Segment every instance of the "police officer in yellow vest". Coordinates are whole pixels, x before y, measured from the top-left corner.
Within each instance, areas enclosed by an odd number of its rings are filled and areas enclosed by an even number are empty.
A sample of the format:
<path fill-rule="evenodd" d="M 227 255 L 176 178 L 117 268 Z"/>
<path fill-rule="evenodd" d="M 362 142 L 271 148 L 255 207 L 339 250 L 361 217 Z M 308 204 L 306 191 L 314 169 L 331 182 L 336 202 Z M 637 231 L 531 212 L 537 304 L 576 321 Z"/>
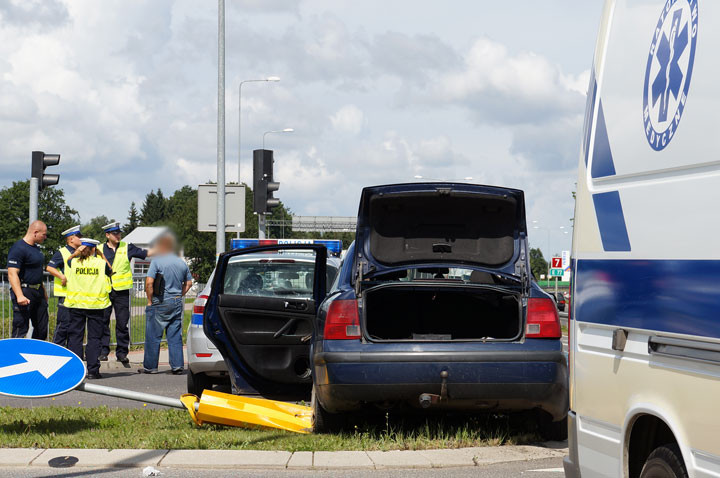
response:
<path fill-rule="evenodd" d="M 52 341 L 67 348 L 69 314 L 68 310 L 64 305 L 64 300 L 66 296 L 66 283 L 67 279 L 64 273 L 64 264 L 70 256 L 81 244 L 81 235 L 80 226 L 76 225 L 62 232 L 66 240 L 66 245 L 55 252 L 50 260 L 46 269 L 54 278 L 53 295 L 58 298 L 57 321 Z"/>
<path fill-rule="evenodd" d="M 87 363 L 88 379 L 101 379 L 99 357 L 101 349 L 101 340 L 106 322 L 105 317 L 105 310 L 110 307 L 110 278 L 113 270 L 97 249 L 99 241 L 85 238 L 80 246 L 70 255 L 65 263 L 65 275 L 67 279 L 65 305 L 68 309 L 70 318 L 68 330 L 68 348 L 79 356 L 83 357 L 83 341 L 87 324 L 87 344 L 85 352 L 85 359 Z"/>
<path fill-rule="evenodd" d="M 129 363 L 127 356 L 130 338 L 128 326 L 130 311 L 130 290 L 133 286 L 132 271 L 130 262 L 134 257 L 143 260 L 153 255 L 153 249 L 146 250 L 122 241 L 122 234 L 119 222 L 113 222 L 102 227 L 107 239 L 106 243 L 102 245 L 101 249 L 104 256 L 112 266 L 112 289 L 110 295 L 111 307 L 106 310 L 106 326 L 102 340 L 101 360 L 107 360 L 109 353 L 110 333 L 109 324 L 112 311 L 114 308 L 116 324 L 116 359 L 125 364 Z"/>

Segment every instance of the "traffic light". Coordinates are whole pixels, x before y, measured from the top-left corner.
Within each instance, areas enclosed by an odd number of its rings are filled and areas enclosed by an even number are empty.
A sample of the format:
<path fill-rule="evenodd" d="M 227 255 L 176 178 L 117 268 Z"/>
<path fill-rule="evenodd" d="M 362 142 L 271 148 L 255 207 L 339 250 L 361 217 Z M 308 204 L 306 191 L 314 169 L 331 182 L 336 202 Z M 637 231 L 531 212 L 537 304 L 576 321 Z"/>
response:
<path fill-rule="evenodd" d="M 45 174 L 44 171 L 48 166 L 55 166 L 59 164 L 60 160 L 60 154 L 45 154 L 44 152 L 36 151 L 32 151 L 32 162 L 31 177 L 38 179 L 38 190 L 42 190 L 46 187 L 52 186 L 58 184 L 60 175 L 56 174 Z"/>
<path fill-rule="evenodd" d="M 254 167 L 253 170 L 253 186 L 254 198 L 253 209 L 256 214 L 267 214 L 271 212 L 273 208 L 280 204 L 280 200 L 273 197 L 273 193 L 279 189 L 280 184 L 273 181 L 273 150 L 258 149 L 253 152 Z"/>

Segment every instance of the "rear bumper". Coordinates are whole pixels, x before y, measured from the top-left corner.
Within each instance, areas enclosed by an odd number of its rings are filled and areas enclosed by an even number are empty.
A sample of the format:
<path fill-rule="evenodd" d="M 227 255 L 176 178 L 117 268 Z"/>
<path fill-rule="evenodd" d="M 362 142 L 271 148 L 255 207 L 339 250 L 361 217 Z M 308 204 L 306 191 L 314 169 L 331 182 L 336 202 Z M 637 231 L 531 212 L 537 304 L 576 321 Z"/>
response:
<path fill-rule="evenodd" d="M 563 464 L 566 478 L 580 478 L 580 473 L 578 457 L 577 438 L 577 427 L 576 414 L 571 411 L 568 414 L 568 439 L 569 455 L 564 457 Z"/>
<path fill-rule="evenodd" d="M 388 350 L 376 352 L 316 350 L 313 356 L 315 383 L 320 402 L 328 411 L 335 412 L 354 410 L 371 403 L 402 403 L 418 407 L 420 394 L 441 394 L 441 372 L 447 371 L 447 398 L 433 407 L 469 410 L 497 410 L 516 411 L 540 408 L 551 414 L 556 421 L 564 418 L 568 410 L 567 371 L 566 359 L 561 347 L 551 346 L 544 350 L 527 350 L 520 347 L 500 346 L 506 350 L 443 350 L 421 351 Z M 375 344 L 363 344 L 368 348 Z"/>
<path fill-rule="evenodd" d="M 227 374 L 228 370 L 224 360 L 222 356 L 216 348 L 211 348 L 210 343 L 201 327 L 194 326 L 191 324 L 188 329 L 187 340 L 187 359 L 188 367 L 192 373 L 205 373 L 214 376 L 219 376 Z M 209 358 L 204 355 L 210 354 Z"/>

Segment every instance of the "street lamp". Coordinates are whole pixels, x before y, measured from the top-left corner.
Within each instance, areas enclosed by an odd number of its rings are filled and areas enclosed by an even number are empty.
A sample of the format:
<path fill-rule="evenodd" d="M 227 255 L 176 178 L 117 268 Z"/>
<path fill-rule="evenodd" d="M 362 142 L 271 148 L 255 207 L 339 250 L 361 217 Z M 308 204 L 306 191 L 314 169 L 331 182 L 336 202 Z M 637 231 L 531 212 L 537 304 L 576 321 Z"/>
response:
<path fill-rule="evenodd" d="M 241 182 L 240 170 L 241 168 L 241 157 L 242 153 L 241 144 L 241 98 L 242 86 L 244 83 L 255 82 L 279 82 L 280 78 L 276 76 L 270 76 L 263 79 L 256 79 L 244 80 L 239 83 L 238 90 L 239 94 L 238 101 L 238 111 L 239 115 L 238 120 L 238 184 L 242 183 Z"/>
<path fill-rule="evenodd" d="M 262 145 L 262 149 L 265 149 L 265 139 L 266 135 L 270 134 L 281 133 L 290 133 L 294 132 L 294 128 L 284 128 L 286 129 L 278 130 L 273 130 L 264 132 L 263 135 Z"/>

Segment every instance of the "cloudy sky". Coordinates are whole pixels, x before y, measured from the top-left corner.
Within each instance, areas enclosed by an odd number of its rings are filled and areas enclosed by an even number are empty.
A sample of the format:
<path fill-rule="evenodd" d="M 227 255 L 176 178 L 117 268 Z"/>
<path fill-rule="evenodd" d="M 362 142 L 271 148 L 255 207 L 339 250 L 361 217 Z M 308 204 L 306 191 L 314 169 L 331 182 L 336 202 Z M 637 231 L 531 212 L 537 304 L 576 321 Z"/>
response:
<path fill-rule="evenodd" d="M 293 127 L 295 133 L 267 136 L 267 148 L 275 150 L 276 178 L 282 183 L 278 196 L 298 215 L 355 215 L 361 187 L 374 184 L 413 181 L 414 176 L 443 179 L 472 177 L 474 182 L 524 188 L 528 202 L 528 218 L 547 229 L 531 230 L 531 243 L 546 250 L 549 236 L 553 252 L 569 247 L 570 239 L 559 227 L 569 227 L 585 96 L 602 1 L 594 0 L 431 1 L 427 0 L 227 0 L 226 47 L 227 180 L 237 180 L 238 136 L 238 84 L 241 80 L 279 76 L 280 83 L 245 83 L 242 94 L 242 181 L 250 182 L 252 149 L 261 147 L 263 131 Z M 31 149 L 62 154 L 61 185 L 84 222 L 101 213 L 124 221 L 131 201 L 141 202 L 148 190 L 160 187 L 166 194 L 185 184 L 196 185 L 216 178 L 217 58 L 217 3 L 209 0 L 176 1 L 154 0 L 0 0 L 0 188 L 29 175 Z"/>

